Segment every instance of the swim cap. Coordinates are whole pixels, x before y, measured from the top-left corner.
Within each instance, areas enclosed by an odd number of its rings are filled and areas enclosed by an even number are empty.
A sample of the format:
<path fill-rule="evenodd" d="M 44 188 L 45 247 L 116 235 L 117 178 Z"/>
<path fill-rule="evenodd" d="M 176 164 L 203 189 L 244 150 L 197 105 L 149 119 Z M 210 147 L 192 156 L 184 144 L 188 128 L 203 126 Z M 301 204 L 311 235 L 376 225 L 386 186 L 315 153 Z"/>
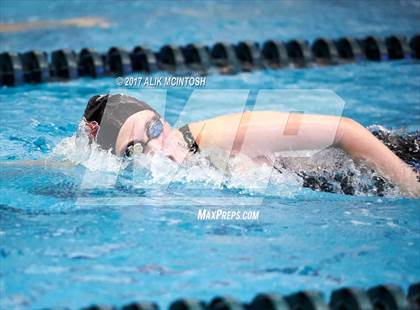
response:
<path fill-rule="evenodd" d="M 99 126 L 99 130 L 96 139 L 97 144 L 104 150 L 112 149 L 112 152 L 115 153 L 115 144 L 120 130 L 125 121 L 132 115 L 143 110 L 150 110 L 159 115 L 150 105 L 133 97 L 121 94 L 108 95 L 97 95 L 90 98 L 84 113 L 84 118 L 88 123 L 92 123 L 96 122 Z"/>

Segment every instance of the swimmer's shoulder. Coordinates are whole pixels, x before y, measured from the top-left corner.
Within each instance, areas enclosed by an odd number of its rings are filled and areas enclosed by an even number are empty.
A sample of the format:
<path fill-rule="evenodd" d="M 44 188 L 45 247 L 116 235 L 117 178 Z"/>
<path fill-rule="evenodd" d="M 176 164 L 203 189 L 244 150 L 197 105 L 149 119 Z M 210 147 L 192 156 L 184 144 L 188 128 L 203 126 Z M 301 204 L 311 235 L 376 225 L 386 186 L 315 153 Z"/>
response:
<path fill-rule="evenodd" d="M 250 121 L 255 122 L 264 122 L 272 120 L 279 120 L 279 118 L 287 117 L 290 113 L 286 112 L 272 111 L 266 110 L 260 111 L 248 111 L 226 114 L 203 120 L 195 122 L 189 123 L 188 126 L 193 134 L 193 136 L 199 132 L 206 128 L 217 131 L 218 128 L 225 127 L 226 125 L 237 124 L 243 124 Z"/>
<path fill-rule="evenodd" d="M 284 122 L 288 115 L 287 113 L 272 111 L 243 111 L 245 112 L 234 113 L 222 115 L 200 121 L 189 123 L 188 126 L 192 135 L 200 147 L 204 147 L 207 145 L 224 145 L 235 138 L 240 128 L 248 126 L 251 122 L 253 125 L 264 126 L 274 123 L 279 123 Z"/>
<path fill-rule="evenodd" d="M 286 112 L 275 111 L 265 110 L 260 111 L 248 111 L 238 112 L 220 115 L 214 117 L 199 121 L 190 123 L 189 126 L 191 127 L 195 127 L 197 126 L 202 127 L 205 122 L 210 125 L 219 124 L 226 122 L 230 122 L 239 121 L 243 118 L 249 118 L 247 117 L 258 118 L 268 118 L 280 116 L 289 114 Z"/>

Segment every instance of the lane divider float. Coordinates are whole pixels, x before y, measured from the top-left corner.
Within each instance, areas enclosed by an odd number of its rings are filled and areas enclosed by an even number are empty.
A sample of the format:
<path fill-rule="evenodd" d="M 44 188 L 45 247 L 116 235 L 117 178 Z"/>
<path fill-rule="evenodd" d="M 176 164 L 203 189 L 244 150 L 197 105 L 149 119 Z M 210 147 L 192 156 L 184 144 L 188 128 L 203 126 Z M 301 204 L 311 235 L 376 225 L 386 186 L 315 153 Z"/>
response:
<path fill-rule="evenodd" d="M 194 73 L 200 75 L 208 74 L 214 68 L 221 74 L 234 74 L 262 69 L 298 68 L 344 64 L 353 62 L 399 60 L 404 59 L 420 59 L 420 35 L 415 35 L 409 40 L 403 36 L 392 35 L 384 39 L 374 36 L 370 36 L 360 39 L 349 37 L 344 37 L 337 39 L 319 38 L 311 43 L 305 40 L 292 40 L 285 42 L 274 40 L 268 40 L 262 43 L 250 41 L 242 41 L 235 44 L 227 42 L 217 42 L 211 47 L 198 44 L 189 44 L 185 46 L 165 45 L 156 52 L 143 46 L 135 46 L 131 51 L 118 47 L 111 47 L 106 53 L 100 53 L 92 48 L 84 48 L 78 53 L 70 49 L 62 49 L 54 51 L 49 54 L 41 51 L 29 51 L 24 53 L 6 52 L 0 53 L 0 85 L 17 86 L 26 83 L 44 83 L 48 82 L 72 80 L 82 77 L 98 78 L 108 76 L 124 76 L 136 72 L 152 73 L 160 70 L 175 74 L 184 73 Z"/>
<path fill-rule="evenodd" d="M 301 291 L 284 296 L 276 293 L 262 293 L 258 294 L 248 303 L 242 302 L 230 296 L 218 296 L 207 302 L 202 300 L 187 298 L 181 298 L 176 300 L 169 305 L 169 310 L 292 310 L 296 309 L 309 310 L 371 310 L 382 309 L 405 310 L 420 310 L 420 282 L 411 285 L 406 296 L 403 291 L 399 286 L 388 284 L 375 286 L 366 290 L 354 287 L 345 287 L 334 290 L 330 296 L 329 303 L 325 299 L 324 294 L 318 291 Z M 104 305 L 92 305 L 81 309 L 83 310 L 156 310 L 160 309 L 157 303 L 143 302 L 133 302 L 120 307 L 116 307 Z"/>

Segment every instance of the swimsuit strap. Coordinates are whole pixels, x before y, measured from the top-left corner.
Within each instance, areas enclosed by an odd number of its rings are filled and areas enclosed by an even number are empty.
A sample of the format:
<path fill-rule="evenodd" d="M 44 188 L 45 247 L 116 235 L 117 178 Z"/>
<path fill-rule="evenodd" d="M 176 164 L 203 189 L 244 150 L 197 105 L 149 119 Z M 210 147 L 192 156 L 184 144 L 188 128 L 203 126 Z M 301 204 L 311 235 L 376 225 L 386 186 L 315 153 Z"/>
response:
<path fill-rule="evenodd" d="M 179 130 L 181 132 L 190 152 L 195 153 L 200 152 L 199 147 L 191 133 L 187 123 L 187 125 L 182 126 Z"/>

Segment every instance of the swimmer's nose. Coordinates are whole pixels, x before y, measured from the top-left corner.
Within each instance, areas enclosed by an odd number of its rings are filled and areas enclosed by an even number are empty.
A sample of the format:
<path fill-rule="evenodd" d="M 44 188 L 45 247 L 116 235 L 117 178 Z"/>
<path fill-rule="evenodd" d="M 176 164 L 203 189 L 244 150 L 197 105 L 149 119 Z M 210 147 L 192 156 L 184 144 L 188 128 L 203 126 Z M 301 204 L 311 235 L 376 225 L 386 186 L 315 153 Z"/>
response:
<path fill-rule="evenodd" d="M 175 157 L 170 151 L 163 148 L 163 144 L 161 140 L 162 139 L 157 139 L 150 141 L 150 143 L 148 145 L 149 148 L 146 153 L 149 156 L 155 156 L 153 155 L 157 152 L 161 152 L 172 161 L 174 162 L 178 162 Z"/>
<path fill-rule="evenodd" d="M 161 139 L 157 138 L 152 140 L 147 144 L 147 149 L 148 147 L 147 153 L 153 153 L 157 151 L 162 151 L 162 143 Z"/>

